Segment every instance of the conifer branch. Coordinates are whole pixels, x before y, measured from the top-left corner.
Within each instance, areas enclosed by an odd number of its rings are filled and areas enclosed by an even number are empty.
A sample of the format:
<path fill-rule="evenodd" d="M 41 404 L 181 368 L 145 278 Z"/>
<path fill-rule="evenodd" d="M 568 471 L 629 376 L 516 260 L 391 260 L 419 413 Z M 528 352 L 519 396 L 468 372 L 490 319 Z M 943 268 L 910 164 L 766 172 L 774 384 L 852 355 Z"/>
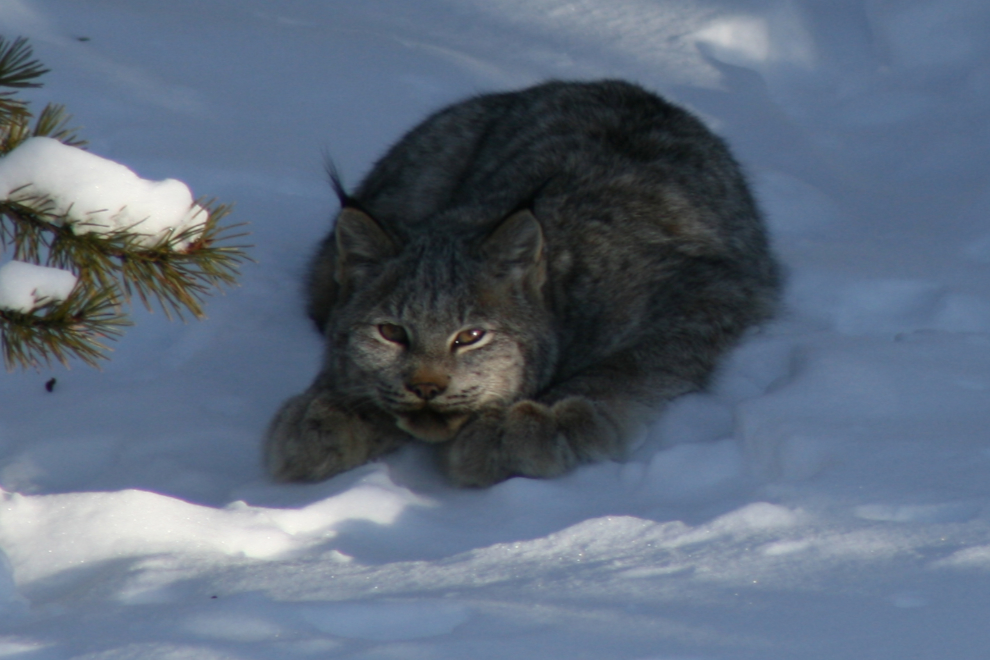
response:
<path fill-rule="evenodd" d="M 40 87 L 42 84 L 32 81 L 50 71 L 37 60 L 32 58 L 33 50 L 25 37 L 19 37 L 11 42 L 0 36 L 0 87 L 17 88 Z"/>
<path fill-rule="evenodd" d="M 26 105 L 24 112 L 12 115 L 5 120 L 0 116 L 0 156 L 8 153 L 17 147 L 30 137 L 50 137 L 70 146 L 82 147 L 88 143 L 76 134 L 77 128 L 68 128 L 71 117 L 65 110 L 64 106 L 57 104 L 47 104 L 31 127 L 32 114 L 26 110 Z"/>
<path fill-rule="evenodd" d="M 198 318 L 204 318 L 203 301 L 208 294 L 236 283 L 240 265 L 250 260 L 245 251 L 250 245 L 231 243 L 247 235 L 237 231 L 243 224 L 221 225 L 219 220 L 228 214 L 230 206 L 206 203 L 206 222 L 177 233 L 168 232 L 149 247 L 143 242 L 147 237 L 125 229 L 104 233 L 76 233 L 72 224 L 50 213 L 51 202 L 43 198 L 17 201 L 0 201 L 0 247 L 11 246 L 15 259 L 71 271 L 79 277 L 73 305 L 44 306 L 26 314 L 0 309 L 0 322 L 5 362 L 8 368 L 36 366 L 53 358 L 65 364 L 67 355 L 73 354 L 94 366 L 106 347 L 94 337 L 115 338 L 121 334 L 119 327 L 130 324 L 118 310 L 135 295 L 150 311 L 156 302 L 168 318 L 189 313 Z"/>
<path fill-rule="evenodd" d="M 15 260 L 71 271 L 77 278 L 76 286 L 64 301 L 39 301 L 31 310 L 0 309 L 0 344 L 7 369 L 35 367 L 57 361 L 67 365 L 69 357 L 77 357 L 95 368 L 108 350 L 103 341 L 120 337 L 123 327 L 131 324 L 121 310 L 135 295 L 149 311 L 157 303 L 168 318 L 186 313 L 203 318 L 203 299 L 215 290 L 236 284 L 240 264 L 250 260 L 245 251 L 250 246 L 233 242 L 247 235 L 238 229 L 244 224 L 220 225 L 232 207 L 211 201 L 196 202 L 206 220 L 199 225 L 165 231 L 155 238 L 140 232 L 140 222 L 121 228 L 96 227 L 74 217 L 72 209 L 58 211 L 54 200 L 25 186 L 9 193 L 8 199 L 0 200 L 0 256 L 9 250 Z M 85 144 L 68 125 L 70 118 L 62 105 L 48 104 L 33 123 L 29 107 L 9 90 L 0 92 L 0 158 L 31 137 L 49 137 L 76 148 Z M 23 37 L 10 42 L 0 37 L 0 86 L 15 89 L 41 86 L 34 80 L 48 71 L 32 57 L 32 50 Z"/>
<path fill-rule="evenodd" d="M 37 137 L 50 137 L 70 146 L 82 147 L 88 143 L 76 134 L 77 128 L 68 127 L 73 116 L 67 113 L 64 105 L 49 103 L 43 108 L 36 121 L 31 135 Z"/>
<path fill-rule="evenodd" d="M 60 227 L 52 223 L 50 211 L 45 209 L 45 200 L 41 199 L 35 207 L 30 206 L 30 200 L 19 202 L 4 200 L 0 201 L 0 253 L 5 252 L 8 246 L 13 245 L 13 259 L 35 263 L 41 263 L 41 255 L 48 242 L 48 233 L 60 231 Z"/>
<path fill-rule="evenodd" d="M 40 83 L 32 81 L 49 71 L 40 62 L 32 58 L 33 50 L 28 44 L 26 38 L 20 37 L 11 42 L 0 36 L 0 87 L 9 88 L 5 91 L 0 91 L 0 123 L 5 124 L 12 119 L 28 114 L 26 103 L 15 97 L 17 89 L 40 87 Z"/>
<path fill-rule="evenodd" d="M 37 368 L 43 363 L 50 367 L 53 359 L 68 367 L 70 357 L 78 357 L 91 366 L 98 368 L 100 359 L 106 359 L 105 351 L 110 350 L 100 339 L 115 339 L 122 334 L 122 328 L 132 324 L 120 312 L 119 303 L 110 290 L 92 292 L 87 287 L 77 288 L 66 301 L 45 303 L 29 312 L 22 312 L 0 309 L 0 332 L 4 361 L 8 368 Z"/>

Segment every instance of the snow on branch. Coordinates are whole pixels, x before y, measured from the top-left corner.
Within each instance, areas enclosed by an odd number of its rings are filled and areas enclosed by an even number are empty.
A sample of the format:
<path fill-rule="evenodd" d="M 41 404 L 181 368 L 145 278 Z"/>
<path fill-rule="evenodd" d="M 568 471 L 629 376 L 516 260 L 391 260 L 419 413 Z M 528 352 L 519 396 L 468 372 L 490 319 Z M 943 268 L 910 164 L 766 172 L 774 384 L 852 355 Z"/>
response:
<path fill-rule="evenodd" d="M 30 313 L 47 303 L 64 301 L 70 296 L 78 280 L 74 274 L 65 270 L 47 267 L 19 261 L 11 261 L 0 268 L 0 309 L 17 312 Z"/>
<path fill-rule="evenodd" d="M 211 202 L 196 202 L 185 183 L 172 179 L 153 181 L 142 179 L 125 166 L 82 150 L 83 143 L 67 126 L 68 117 L 61 106 L 47 105 L 34 122 L 26 104 L 12 96 L 13 91 L 0 91 L 0 262 L 13 259 L 0 268 L 0 343 L 8 369 L 50 363 L 53 358 L 65 364 L 74 356 L 94 366 L 106 356 L 103 340 L 120 336 L 122 326 L 130 325 L 121 308 L 135 295 L 151 310 L 155 302 L 168 315 L 203 317 L 202 299 L 217 288 L 234 284 L 247 246 L 229 243 L 245 234 L 232 232 L 241 225 L 220 225 L 231 208 Z M 0 88 L 38 86 L 33 80 L 47 71 L 31 58 L 31 49 L 22 38 L 10 43 L 0 37 Z"/>
<path fill-rule="evenodd" d="M 30 137 L 0 161 L 0 199 L 31 204 L 34 200 L 47 200 L 46 212 L 64 224 L 70 224 L 75 235 L 94 232 L 105 235 L 123 231 L 135 234 L 137 243 L 146 246 L 155 245 L 162 237 L 175 236 L 205 224 L 207 217 L 205 209 L 195 203 L 187 186 L 178 180 L 150 181 L 140 178 L 127 167 L 48 137 Z M 188 248 L 188 244 L 172 246 L 180 249 Z"/>

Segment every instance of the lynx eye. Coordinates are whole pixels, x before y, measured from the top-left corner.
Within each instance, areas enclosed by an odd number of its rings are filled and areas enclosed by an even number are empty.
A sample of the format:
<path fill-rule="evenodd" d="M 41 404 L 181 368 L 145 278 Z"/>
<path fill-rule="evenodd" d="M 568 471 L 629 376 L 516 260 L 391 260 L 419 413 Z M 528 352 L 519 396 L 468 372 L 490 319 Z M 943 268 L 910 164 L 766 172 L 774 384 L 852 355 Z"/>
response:
<path fill-rule="evenodd" d="M 471 345 L 476 343 L 482 339 L 486 334 L 485 330 L 478 328 L 472 328 L 467 330 L 462 331 L 455 336 L 453 343 L 454 348 Z"/>
<path fill-rule="evenodd" d="M 405 329 L 399 325 L 387 323 L 378 325 L 379 332 L 383 338 L 391 342 L 403 345 L 407 345 L 409 341 L 408 335 Z"/>

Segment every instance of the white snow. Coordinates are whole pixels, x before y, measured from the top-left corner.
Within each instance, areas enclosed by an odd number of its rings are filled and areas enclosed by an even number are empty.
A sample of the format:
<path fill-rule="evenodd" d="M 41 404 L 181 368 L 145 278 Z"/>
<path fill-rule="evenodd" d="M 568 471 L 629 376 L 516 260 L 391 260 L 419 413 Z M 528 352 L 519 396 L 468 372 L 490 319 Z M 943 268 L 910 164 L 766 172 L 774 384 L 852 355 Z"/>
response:
<path fill-rule="evenodd" d="M 300 608 L 301 617 L 320 631 L 336 636 L 381 641 L 391 641 L 422 638 L 448 634 L 471 617 L 467 608 L 455 603 L 446 603 L 440 600 L 414 600 L 397 602 L 381 601 L 370 603 L 336 603 Z"/>
<path fill-rule="evenodd" d="M 14 260 L 12 260 L 0 267 L 0 309 L 28 313 L 41 305 L 51 302 L 60 302 L 67 299 L 76 285 L 78 278 L 70 271 Z"/>
<path fill-rule="evenodd" d="M 150 181 L 140 178 L 126 166 L 47 137 L 31 137 L 0 159 L 0 198 L 30 203 L 39 198 L 44 198 L 51 203 L 50 212 L 72 225 L 75 232 L 81 234 L 93 232 L 103 234 L 125 229 L 142 237 L 141 243 L 152 245 L 166 235 L 175 235 L 204 223 L 207 218 L 205 210 L 194 202 L 188 187 L 179 180 Z"/>
<path fill-rule="evenodd" d="M 7 556 L 0 549 L 0 616 L 11 617 L 22 615 L 26 605 L 24 599 L 17 593 L 12 566 Z M 3 646 L 0 646 L 0 652 L 3 652 Z"/>
<path fill-rule="evenodd" d="M 377 0 L 367 3 L 234 1 L 149 3 L 24 0 L 0 5 L 0 34 L 27 34 L 50 72 L 32 102 L 65 102 L 96 152 L 155 178 L 176 177 L 237 206 L 233 219 L 250 222 L 257 265 L 245 269 L 242 288 L 209 302 L 210 320 L 182 326 L 142 312 L 102 373 L 85 368 L 6 374 L 0 384 L 0 622 L 0 657 L 46 660 L 359 658 L 691 660 L 983 659 L 990 647 L 990 234 L 990 8 L 981 0 L 730 2 L 719 0 Z M 711 391 L 675 401 L 624 463 L 597 463 L 555 480 L 513 479 L 483 492 L 450 489 L 423 448 L 413 446 L 322 484 L 289 486 L 268 484 L 259 468 L 259 437 L 281 400 L 309 384 L 322 350 L 301 309 L 298 280 L 335 207 L 320 161 L 327 147 L 352 186 L 391 142 L 432 110 L 469 94 L 524 86 L 541 79 L 602 77 L 632 78 L 695 110 L 728 139 L 751 175 L 789 274 L 786 312 L 730 355 Z"/>

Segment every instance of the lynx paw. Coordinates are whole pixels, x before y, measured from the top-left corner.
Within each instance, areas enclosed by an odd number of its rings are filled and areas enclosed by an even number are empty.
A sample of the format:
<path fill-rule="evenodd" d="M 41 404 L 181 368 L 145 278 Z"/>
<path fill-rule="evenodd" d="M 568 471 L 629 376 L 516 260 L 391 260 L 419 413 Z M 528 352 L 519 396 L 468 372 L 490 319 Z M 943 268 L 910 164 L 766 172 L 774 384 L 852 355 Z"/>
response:
<path fill-rule="evenodd" d="M 591 462 L 615 458 L 623 453 L 624 445 L 624 433 L 612 418 L 603 413 L 604 403 L 594 403 L 585 397 L 573 396 L 557 401 L 551 408 L 559 433 L 567 439 L 567 444 L 574 453 L 576 462 Z"/>
<path fill-rule="evenodd" d="M 503 441 L 506 458 L 512 465 L 516 474 L 533 477 L 550 477 L 557 476 L 573 468 L 578 463 L 577 458 L 560 425 L 554 408 L 534 401 L 522 401 L 515 404 L 507 411 Z"/>
<path fill-rule="evenodd" d="M 399 441 L 389 437 L 360 417 L 343 411 L 332 403 L 326 396 L 308 392 L 287 400 L 270 425 L 265 445 L 265 461 L 268 471 L 276 481 L 285 482 L 322 480 L 365 463 L 375 456 L 395 447 Z"/>
<path fill-rule="evenodd" d="M 514 475 L 545 478 L 557 476 L 574 468 L 578 463 L 610 457 L 618 453 L 620 442 L 617 431 L 599 413 L 591 401 L 582 397 L 569 397 L 550 406 L 531 400 L 520 401 L 500 413 L 491 412 L 475 420 L 462 430 L 455 439 L 444 448 L 443 463 L 446 473 L 457 485 L 483 487 L 496 483 Z"/>
<path fill-rule="evenodd" d="M 481 415 L 462 428 L 454 440 L 439 447 L 441 464 L 443 470 L 454 484 L 463 487 L 486 487 L 504 480 L 513 475 L 503 459 L 502 442 L 502 432 L 503 420 L 500 414 L 494 412 Z"/>

